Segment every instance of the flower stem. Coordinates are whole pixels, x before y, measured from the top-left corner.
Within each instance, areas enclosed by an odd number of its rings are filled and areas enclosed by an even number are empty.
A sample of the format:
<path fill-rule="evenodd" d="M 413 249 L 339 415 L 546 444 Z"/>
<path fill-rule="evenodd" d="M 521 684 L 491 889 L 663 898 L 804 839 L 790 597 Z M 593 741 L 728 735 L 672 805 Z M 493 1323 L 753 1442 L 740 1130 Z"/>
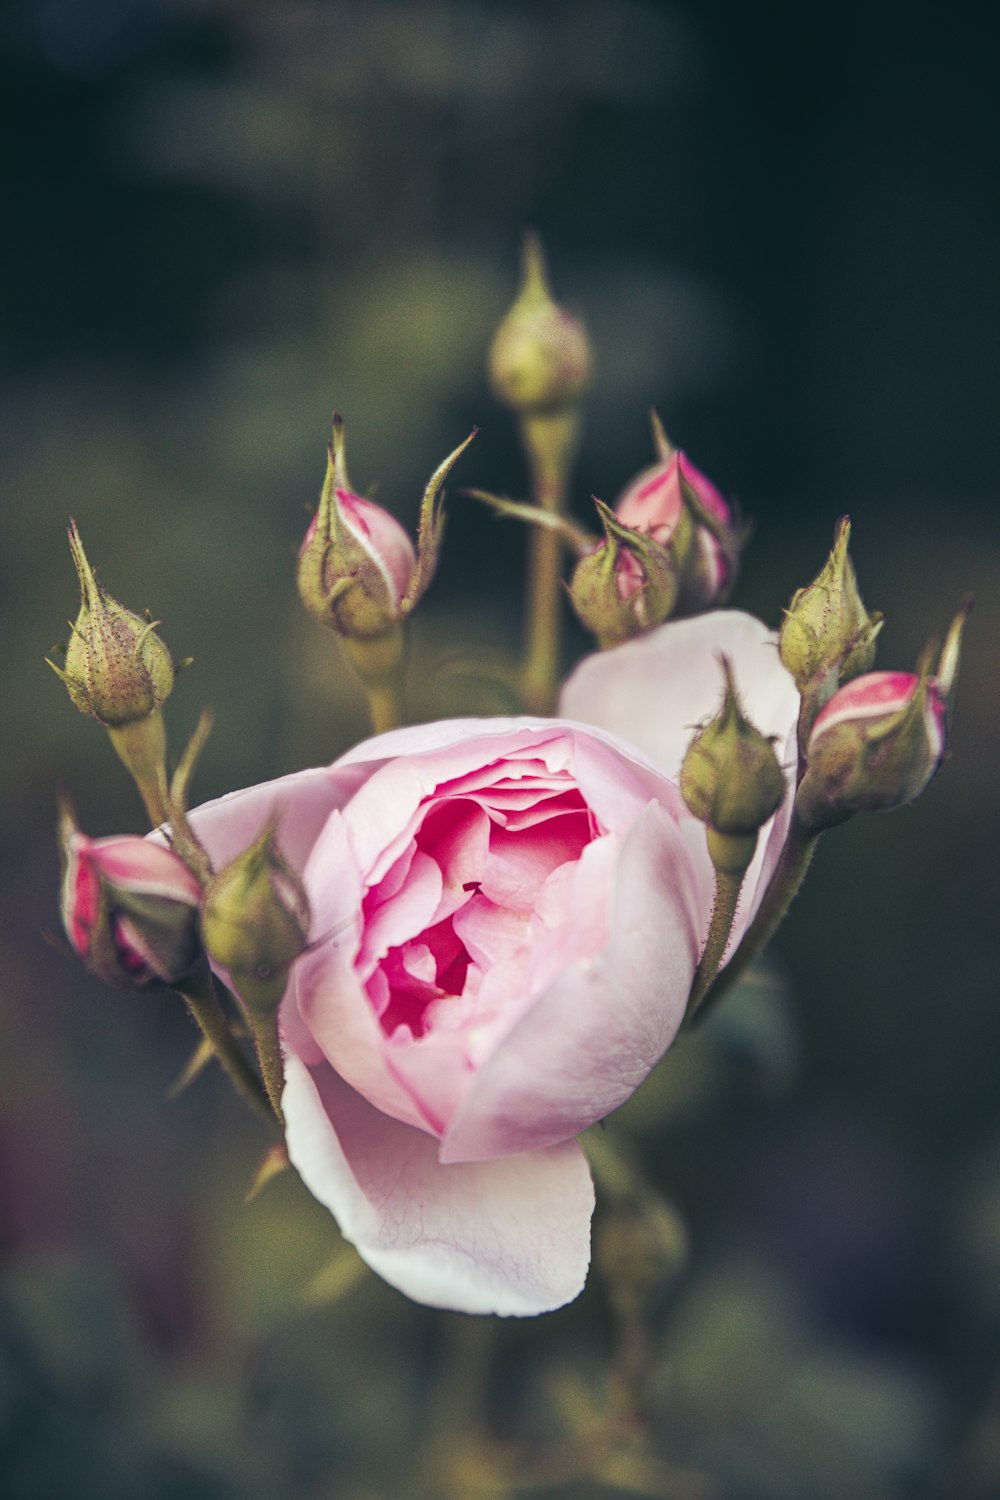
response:
<path fill-rule="evenodd" d="M 403 717 L 399 682 L 365 683 L 373 733 L 379 734 L 400 726 Z"/>
<path fill-rule="evenodd" d="M 108 728 L 109 736 L 117 754 L 130 773 L 141 796 L 152 826 L 157 827 L 168 820 L 169 816 L 166 794 L 166 734 L 161 710 L 157 709 L 146 718 L 120 726 Z"/>
<path fill-rule="evenodd" d="M 801 885 L 810 864 L 819 835 L 808 831 L 794 811 L 780 859 L 762 902 L 739 947 L 700 1010 L 701 1018 L 743 975 L 751 963 L 763 950 L 782 921 Z"/>
<path fill-rule="evenodd" d="M 533 712 L 549 713 L 553 703 L 560 662 L 562 609 L 561 588 L 563 540 L 559 533 L 547 527 L 532 528 L 529 545 L 527 612 L 527 649 L 522 676 L 522 692 L 526 706 Z M 545 512 L 562 516 L 566 510 L 569 474 L 579 437 L 580 421 L 578 410 L 574 407 L 522 416 L 520 427 L 522 443 L 528 460 L 534 501 Z"/>
<path fill-rule="evenodd" d="M 396 624 L 383 634 L 373 637 L 343 637 L 341 643 L 348 659 L 362 683 L 367 697 L 373 732 L 378 734 L 397 727 L 403 722 L 402 683 L 405 643 L 403 624 Z"/>
<path fill-rule="evenodd" d="M 698 1008 L 714 981 L 730 938 L 746 870 L 735 873 L 717 869 L 715 875 L 715 888 L 712 912 L 706 945 L 694 977 L 684 1019 L 689 1019 Z"/>
<path fill-rule="evenodd" d="M 183 997 L 191 1014 L 210 1045 L 236 1091 L 256 1114 L 274 1127 L 275 1115 L 260 1081 L 237 1044 L 215 991 L 212 975 L 207 962 L 203 962 L 174 988 Z"/>

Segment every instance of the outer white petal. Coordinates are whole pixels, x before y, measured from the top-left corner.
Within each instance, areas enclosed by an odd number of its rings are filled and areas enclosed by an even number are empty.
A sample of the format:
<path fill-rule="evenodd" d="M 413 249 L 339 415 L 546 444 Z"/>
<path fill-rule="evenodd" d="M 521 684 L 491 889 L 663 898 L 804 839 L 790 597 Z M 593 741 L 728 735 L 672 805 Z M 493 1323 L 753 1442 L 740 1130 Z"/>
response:
<path fill-rule="evenodd" d="M 310 1070 L 298 1057 L 288 1057 L 283 1105 L 290 1159 L 315 1197 L 334 1214 L 342 1231 L 373 1270 L 406 1295 L 428 1305 L 468 1312 L 523 1316 L 549 1311 L 573 1299 L 582 1290 L 589 1262 L 589 1230 L 595 1195 L 586 1162 L 576 1142 L 501 1160 L 442 1166 L 434 1139 L 377 1111 L 325 1065 Z"/>
<path fill-rule="evenodd" d="M 666 774 L 675 780 L 697 724 L 715 714 L 722 702 L 723 680 L 719 659 L 723 653 L 731 660 L 735 679 L 747 716 L 763 734 L 778 736 L 780 754 L 797 719 L 799 699 L 794 681 L 779 660 L 775 634 L 756 618 L 740 611 L 714 611 L 666 624 L 619 647 L 586 657 L 565 682 L 559 701 L 559 714 L 596 726 L 631 741 Z"/>
<path fill-rule="evenodd" d="M 563 685 L 559 712 L 631 741 L 664 773 L 675 780 L 696 727 L 715 713 L 722 701 L 723 682 L 719 656 L 729 657 L 743 705 L 752 723 L 765 735 L 772 736 L 790 787 L 794 787 L 799 696 L 793 680 L 779 660 L 776 635 L 754 617 L 740 611 L 720 610 L 668 623 L 617 648 L 586 657 Z M 762 829 L 757 851 L 746 876 L 729 950 L 733 952 L 759 905 L 779 857 L 791 816 L 792 798 L 788 795 L 772 820 Z M 704 941 L 714 879 L 701 825 L 685 817 L 683 830 L 699 879 Z"/>
<path fill-rule="evenodd" d="M 278 842 L 284 856 L 300 873 L 331 812 L 343 807 L 369 774 L 370 768 L 358 766 L 341 769 L 339 761 L 333 767 L 308 769 L 225 795 L 192 811 L 191 822 L 217 869 L 229 862 L 255 839 L 270 818 L 278 818 Z"/>

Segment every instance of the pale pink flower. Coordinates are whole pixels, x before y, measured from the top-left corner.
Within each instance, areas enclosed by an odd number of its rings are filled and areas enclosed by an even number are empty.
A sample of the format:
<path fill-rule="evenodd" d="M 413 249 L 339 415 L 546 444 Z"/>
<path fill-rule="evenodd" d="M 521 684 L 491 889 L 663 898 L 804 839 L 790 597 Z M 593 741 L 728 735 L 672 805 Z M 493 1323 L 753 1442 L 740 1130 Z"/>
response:
<path fill-rule="evenodd" d="M 616 716 L 607 685 L 629 679 L 663 745 L 680 747 L 668 763 L 601 727 L 541 719 L 460 720 L 393 731 L 362 744 L 327 769 L 305 771 L 198 809 L 192 819 L 217 865 L 231 858 L 277 812 L 282 850 L 304 879 L 313 916 L 312 948 L 297 964 L 280 1013 L 287 1065 L 283 1104 L 289 1154 L 306 1184 L 377 1273 L 418 1301 L 473 1312 L 532 1314 L 558 1306 L 580 1292 L 588 1266 L 593 1187 L 575 1135 L 625 1102 L 668 1047 L 680 1024 L 709 918 L 712 880 L 701 827 L 685 812 L 675 776 L 694 719 L 717 708 L 723 682 L 717 652 L 730 656 L 747 705 L 767 731 L 779 722 L 783 744 L 796 717 L 797 697 L 762 626 L 744 616 L 728 615 L 675 624 L 583 665 L 567 687 L 576 717 Z M 758 868 L 747 894 L 748 913 L 760 897 Z M 629 651 L 651 647 L 637 676 Z M 676 651 L 669 632 L 688 631 Z"/>

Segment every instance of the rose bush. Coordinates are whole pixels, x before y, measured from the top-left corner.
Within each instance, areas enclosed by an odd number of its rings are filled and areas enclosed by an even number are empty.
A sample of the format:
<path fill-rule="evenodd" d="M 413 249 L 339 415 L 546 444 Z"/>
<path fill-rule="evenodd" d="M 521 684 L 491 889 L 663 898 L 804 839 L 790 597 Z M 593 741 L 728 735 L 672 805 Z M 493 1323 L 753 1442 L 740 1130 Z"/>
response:
<path fill-rule="evenodd" d="M 723 685 L 718 653 L 729 655 L 748 711 L 786 754 L 793 743 L 798 697 L 764 626 L 744 614 L 718 613 L 673 624 L 581 664 L 565 687 L 562 719 L 459 720 L 393 731 L 361 744 L 329 768 L 303 771 L 197 809 L 192 819 L 217 866 L 231 859 L 277 813 L 282 851 L 303 877 L 313 915 L 312 948 L 296 965 L 280 1012 L 287 1073 L 283 1103 L 289 1155 L 307 1185 L 378 1274 L 419 1301 L 468 1311 L 531 1314 L 559 1306 L 579 1293 L 587 1271 L 593 1187 L 575 1135 L 629 1098 L 669 1045 L 681 1021 L 710 915 L 713 881 L 702 829 L 685 810 L 675 780 L 694 723 L 717 709 Z M 779 851 L 791 799 L 785 798 L 749 872 L 739 926 L 749 921 Z"/>

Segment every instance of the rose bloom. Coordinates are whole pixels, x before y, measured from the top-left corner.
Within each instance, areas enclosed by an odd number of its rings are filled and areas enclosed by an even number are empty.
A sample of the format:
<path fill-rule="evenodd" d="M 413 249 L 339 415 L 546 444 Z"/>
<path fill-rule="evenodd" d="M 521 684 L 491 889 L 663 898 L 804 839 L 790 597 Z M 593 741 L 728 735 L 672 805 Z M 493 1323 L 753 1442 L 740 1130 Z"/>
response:
<path fill-rule="evenodd" d="M 393 731 L 365 742 L 334 763 L 228 796 L 195 812 L 193 821 L 217 865 L 231 859 L 277 811 L 281 849 L 303 876 L 313 914 L 312 947 L 296 964 L 280 1011 L 286 1071 L 283 1105 L 290 1159 L 373 1270 L 417 1301 L 471 1312 L 534 1315 L 576 1297 L 587 1272 L 594 1187 L 575 1135 L 623 1104 L 662 1056 L 680 1025 L 709 920 L 714 882 L 702 827 L 688 815 L 677 790 L 678 769 L 696 721 L 716 712 L 723 693 L 719 652 L 729 655 L 748 714 L 793 757 L 798 698 L 765 627 L 745 614 L 721 612 L 671 624 L 582 664 L 565 685 L 561 719 L 457 720 Z M 748 877 L 737 928 L 749 922 L 780 850 L 791 801 L 788 797 L 762 838 Z"/>

